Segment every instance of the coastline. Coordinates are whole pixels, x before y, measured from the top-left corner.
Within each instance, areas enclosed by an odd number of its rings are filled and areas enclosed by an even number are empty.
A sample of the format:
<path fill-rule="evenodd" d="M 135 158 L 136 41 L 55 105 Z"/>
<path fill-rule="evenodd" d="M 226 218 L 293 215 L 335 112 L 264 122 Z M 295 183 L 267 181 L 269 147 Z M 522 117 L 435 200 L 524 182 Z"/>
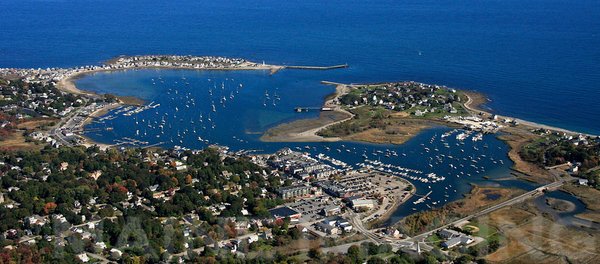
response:
<path fill-rule="evenodd" d="M 111 68 L 89 69 L 84 69 L 65 76 L 56 83 L 56 88 L 62 91 L 72 94 L 86 96 L 92 98 L 99 98 L 103 96 L 93 92 L 80 89 L 76 86 L 75 81 L 80 78 L 82 78 L 86 75 L 103 72 L 124 71 L 142 69 L 160 69 L 183 70 L 221 70 L 225 71 L 240 70 L 269 70 L 272 75 L 286 66 L 269 65 L 265 64 L 259 64 L 251 62 L 244 62 L 236 67 L 210 67 L 200 68 L 181 66 L 147 66 L 127 68 Z M 120 96 L 114 95 L 117 99 L 118 103 L 109 104 L 95 111 L 88 116 L 82 124 L 83 127 L 92 122 L 93 118 L 100 117 L 114 109 L 124 105 L 131 105 L 140 106 L 145 104 L 144 100 L 131 96 Z M 80 135 L 83 141 L 82 145 L 88 147 L 96 145 L 102 149 L 112 147 L 113 145 L 97 142 L 86 136 Z M 116 57 L 106 61 L 107 66 L 116 64 L 119 59 L 124 57 Z"/>
<path fill-rule="evenodd" d="M 396 133 L 390 134 L 376 128 L 370 129 L 342 137 L 328 137 L 319 135 L 318 133 L 334 125 L 353 119 L 355 115 L 341 107 L 338 102 L 338 98 L 349 92 L 351 88 L 358 85 L 337 83 L 322 81 L 323 84 L 337 86 L 333 97 L 328 96 L 322 107 L 331 108 L 331 111 L 322 111 L 318 118 L 302 119 L 279 125 L 264 132 L 260 139 L 264 142 L 320 142 L 359 141 L 373 143 L 381 143 L 402 144 L 419 133 L 426 128 L 443 123 L 441 120 L 429 119 L 412 120 L 407 118 L 408 123 L 396 127 Z M 282 69 L 292 68 L 296 66 L 282 66 L 261 64 L 245 61 L 238 64 L 226 65 L 219 67 L 206 67 L 198 68 L 198 64 L 175 64 L 171 61 L 172 65 L 165 65 L 143 64 L 139 66 L 119 64 L 121 59 L 130 59 L 136 57 L 116 57 L 105 62 L 111 67 L 95 68 L 86 68 L 74 71 L 66 75 L 56 83 L 57 88 L 70 93 L 95 97 L 101 95 L 79 89 L 75 84 L 75 80 L 89 74 L 100 72 L 121 71 L 132 69 L 171 69 L 194 70 L 268 70 L 274 73 Z M 489 100 L 480 92 L 461 90 L 468 101 L 462 104 L 467 112 L 484 117 L 493 117 L 492 113 L 480 107 Z M 501 131 L 515 134 L 514 128 L 526 130 L 533 128 L 539 128 L 573 134 L 582 134 L 577 132 L 524 120 L 496 115 L 497 117 L 515 120 L 520 123 L 511 130 L 504 126 Z M 121 105 L 142 105 L 143 101 L 132 98 L 117 97 Z M 513 150 L 519 146 L 509 138 L 505 140 Z M 393 117 L 406 117 L 406 113 L 393 113 Z M 519 163 L 512 152 L 511 158 L 515 163 Z M 527 170 L 516 170 L 523 173 Z M 443 124 L 451 126 L 451 122 Z M 104 112 L 110 111 L 108 107 Z"/>
<path fill-rule="evenodd" d="M 77 88 L 74 81 L 85 76 L 85 75 L 103 72 L 128 71 L 129 70 L 154 69 L 173 70 L 201 70 L 199 71 L 207 70 L 211 71 L 220 70 L 224 71 L 247 70 L 268 70 L 273 73 L 285 68 L 285 66 L 254 64 L 256 63 L 246 63 L 242 66 L 237 67 L 221 68 L 212 67 L 206 68 L 183 67 L 177 66 L 149 66 L 130 68 L 86 69 L 72 74 L 61 79 L 56 85 L 57 88 L 69 93 L 92 96 L 98 96 L 98 94 Z M 114 60 L 117 58 L 109 60 L 110 61 Z"/>
<path fill-rule="evenodd" d="M 122 103 L 112 103 L 114 104 L 109 104 L 93 112 L 84 120 L 82 124 L 82 128 L 92 122 L 94 118 L 97 118 L 102 116 L 106 114 L 112 110 L 119 107 L 123 105 Z M 83 145 L 86 147 L 97 146 L 101 149 L 105 150 L 113 146 L 114 145 L 102 143 L 95 141 L 88 137 L 83 135 L 79 135 L 83 140 L 82 146 Z"/>
<path fill-rule="evenodd" d="M 297 120 L 292 122 L 279 125 L 266 131 L 260 138 L 261 141 L 266 142 L 332 142 L 341 141 L 343 138 L 335 137 L 324 137 L 317 135 L 318 132 L 330 126 L 347 121 L 353 118 L 353 114 L 341 108 L 336 102 L 340 96 L 342 96 L 349 91 L 349 85 L 323 81 L 322 84 L 331 85 L 336 85 L 336 90 L 333 96 L 330 96 L 330 99 L 325 101 L 322 107 L 331 108 L 331 111 L 321 111 L 321 112 L 318 118 Z"/>
<path fill-rule="evenodd" d="M 500 129 L 501 134 L 497 134 L 496 137 L 506 143 L 510 149 L 506 156 L 514 163 L 511 169 L 517 173 L 513 174 L 518 178 L 522 180 L 538 183 L 547 183 L 555 180 L 553 175 L 547 170 L 537 165 L 522 159 L 519 153 L 524 145 L 533 140 L 540 137 L 530 131 L 536 129 L 543 129 L 575 135 L 583 134 L 577 132 L 528 121 L 524 121 L 520 119 L 496 115 L 499 119 L 513 119 L 519 123 L 515 126 L 505 126 Z M 481 108 L 482 105 L 488 100 L 483 94 L 476 92 L 469 91 L 464 93 L 468 100 L 464 103 L 464 107 L 474 115 L 478 115 L 484 118 L 490 118 L 495 115 Z"/>
<path fill-rule="evenodd" d="M 302 119 L 279 125 L 266 131 L 260 139 L 264 142 L 332 142 L 341 141 L 362 142 L 380 144 L 389 144 L 400 145 L 411 139 L 423 131 L 429 128 L 440 125 L 451 127 L 459 127 L 443 120 L 439 120 L 431 118 L 413 118 L 406 111 L 390 113 L 388 118 L 395 120 L 397 124 L 391 125 L 385 131 L 379 128 L 371 128 L 358 132 L 342 136 L 325 136 L 319 135 L 319 133 L 337 124 L 352 120 L 359 114 L 360 107 L 350 111 L 344 109 L 339 103 L 338 98 L 350 92 L 352 88 L 367 86 L 388 84 L 386 82 L 380 83 L 350 84 L 338 83 L 323 81 L 324 84 L 336 85 L 336 92 L 333 98 L 326 101 L 322 107 L 330 108 L 335 112 L 347 114 L 348 118 L 341 118 L 328 120 L 322 115 L 326 112 L 321 112 L 320 117 L 315 119 Z"/>
<path fill-rule="evenodd" d="M 410 114 L 403 112 L 389 114 L 389 119 L 400 118 L 403 124 L 395 128 L 397 133 L 391 134 L 377 128 L 373 128 L 343 136 L 326 137 L 318 135 L 318 132 L 336 124 L 353 119 L 355 115 L 343 109 L 337 99 L 347 93 L 353 87 L 358 85 L 348 85 L 337 83 L 326 83 L 336 85 L 336 92 L 334 97 L 324 103 L 323 107 L 329 107 L 340 113 L 347 113 L 350 117 L 337 119 L 333 118 L 327 120 L 323 111 L 318 119 L 303 119 L 279 125 L 265 132 L 260 139 L 265 142 L 321 142 L 344 141 L 355 141 L 373 143 L 382 143 L 401 144 L 420 133 L 424 129 L 437 125 L 459 128 L 455 123 L 431 118 L 409 118 Z M 538 137 L 531 130 L 540 128 L 577 135 L 581 133 L 568 130 L 513 118 L 496 115 L 482 108 L 489 99 L 481 93 L 473 91 L 460 90 L 467 102 L 461 103 L 467 114 L 485 119 L 492 120 L 494 116 L 501 120 L 516 120 L 518 124 L 501 126 L 499 130 L 495 133 L 497 138 L 505 142 L 510 149 L 506 156 L 514 163 L 512 169 L 517 178 L 538 183 L 550 182 L 554 180 L 553 175 L 546 170 L 521 158 L 519 152 L 524 144 Z"/>
<path fill-rule="evenodd" d="M 491 113 L 487 110 L 480 108 L 487 101 L 487 97 L 482 94 L 478 92 L 468 91 L 463 91 L 468 100 L 463 104 L 465 108 L 473 113 L 473 114 L 488 117 L 496 116 L 501 119 L 511 119 L 519 123 L 516 127 L 526 129 L 544 129 L 564 133 L 575 135 L 583 135 L 595 137 L 599 135 L 589 134 L 566 129 L 525 120 Z"/>
<path fill-rule="evenodd" d="M 399 207 L 404 204 L 410 199 L 414 196 L 417 190 L 416 186 L 411 182 L 403 178 L 399 177 L 400 180 L 404 182 L 409 186 L 411 186 L 411 190 L 410 190 L 408 195 L 401 199 L 395 199 L 389 209 L 387 210 L 376 219 L 371 220 L 373 221 L 368 222 L 369 225 L 373 227 L 379 227 L 389 221 L 394 212 L 396 212 Z"/>

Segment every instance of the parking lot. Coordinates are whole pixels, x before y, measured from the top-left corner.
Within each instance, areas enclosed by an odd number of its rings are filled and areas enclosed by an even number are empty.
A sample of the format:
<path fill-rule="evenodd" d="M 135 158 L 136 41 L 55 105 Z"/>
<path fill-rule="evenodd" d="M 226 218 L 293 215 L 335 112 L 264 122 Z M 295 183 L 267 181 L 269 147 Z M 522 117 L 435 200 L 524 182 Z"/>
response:
<path fill-rule="evenodd" d="M 296 210 L 302 214 L 301 222 L 311 222 L 319 220 L 325 218 L 321 213 L 323 209 L 331 206 L 335 205 L 333 197 L 325 196 L 316 197 L 312 198 L 300 199 L 294 202 L 288 203 L 286 205 Z"/>

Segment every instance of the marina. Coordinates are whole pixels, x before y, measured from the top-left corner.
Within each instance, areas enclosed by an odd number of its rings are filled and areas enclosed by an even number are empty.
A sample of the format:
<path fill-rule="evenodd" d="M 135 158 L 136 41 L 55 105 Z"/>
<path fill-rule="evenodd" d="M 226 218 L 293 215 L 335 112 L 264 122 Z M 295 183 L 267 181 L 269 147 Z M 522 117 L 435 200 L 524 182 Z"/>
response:
<path fill-rule="evenodd" d="M 96 92 L 116 92 L 122 95 L 133 95 L 131 86 L 142 84 L 144 88 L 134 94 L 140 94 L 145 101 L 154 103 L 140 107 L 148 109 L 135 114 L 137 107 L 125 107 L 113 110 L 104 117 L 85 127 L 96 132 L 87 134 L 94 140 L 107 144 L 133 145 L 143 147 L 159 143 L 163 147 L 185 146 L 192 149 L 203 148 L 212 144 L 229 146 L 233 151 L 260 150 L 256 153 L 271 153 L 285 147 L 308 153 L 328 164 L 342 170 L 360 169 L 389 174 L 411 181 L 417 187 L 417 194 L 394 212 L 390 221 L 414 212 L 440 206 L 460 198 L 471 189 L 471 184 L 514 185 L 515 181 L 494 181 L 510 174 L 511 161 L 505 156 L 508 147 L 494 136 L 467 130 L 435 127 L 422 133 L 403 145 L 384 145 L 347 142 L 299 143 L 267 143 L 259 140 L 261 132 L 277 124 L 297 119 L 316 117 L 320 111 L 311 111 L 298 113 L 292 110 L 298 105 L 320 107 L 324 96 L 332 92 L 333 87 L 316 83 L 312 89 L 305 89 L 305 83 L 289 82 L 289 78 L 295 78 L 305 73 L 298 71 L 281 72 L 274 76 L 258 72 L 220 72 L 169 70 L 139 70 L 107 74 L 99 73 L 78 80 L 78 86 L 87 87 Z M 423 202 L 416 204 L 412 202 L 431 191 L 432 192 Z M 98 129 L 104 127 L 114 127 L 109 131 Z M 520 188 L 532 188 L 525 184 L 519 184 Z M 297 94 L 301 86 L 306 92 Z M 133 115 L 123 115 L 133 110 Z"/>

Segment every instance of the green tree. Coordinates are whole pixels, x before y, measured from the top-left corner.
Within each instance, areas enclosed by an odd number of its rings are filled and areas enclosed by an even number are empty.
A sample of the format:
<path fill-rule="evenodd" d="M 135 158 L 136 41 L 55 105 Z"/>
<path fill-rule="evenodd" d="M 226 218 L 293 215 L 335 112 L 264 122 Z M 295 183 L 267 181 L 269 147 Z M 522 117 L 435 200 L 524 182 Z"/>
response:
<path fill-rule="evenodd" d="M 364 261 L 364 255 L 360 247 L 356 245 L 353 245 L 348 248 L 347 253 L 348 257 L 350 258 L 351 262 L 356 264 L 365 262 Z"/>

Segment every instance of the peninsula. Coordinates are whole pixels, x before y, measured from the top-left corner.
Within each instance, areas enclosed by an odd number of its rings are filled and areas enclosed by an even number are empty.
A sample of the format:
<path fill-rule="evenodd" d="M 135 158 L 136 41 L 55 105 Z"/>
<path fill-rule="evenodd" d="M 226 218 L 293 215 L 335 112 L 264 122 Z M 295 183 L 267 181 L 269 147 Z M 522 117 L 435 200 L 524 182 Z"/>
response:
<path fill-rule="evenodd" d="M 461 128 L 482 134 L 496 134 L 509 145 L 511 149 L 508 155 L 515 164 L 514 169 L 529 180 L 547 182 L 553 179 L 550 174 L 539 166 L 523 160 L 520 154 L 524 146 L 541 137 L 539 131 L 546 133 L 556 133 L 565 137 L 595 140 L 597 136 L 568 130 L 491 113 L 480 107 L 488 101 L 482 94 L 470 91 L 457 90 L 445 86 L 406 81 L 404 82 L 365 84 L 347 84 L 323 82 L 328 85 L 337 85 L 335 94 L 326 99 L 319 117 L 314 119 L 303 119 L 280 125 L 270 129 L 260 138 L 264 141 L 297 142 L 359 141 L 373 143 L 401 144 L 415 136 L 424 129 L 434 126 L 445 126 L 453 128 Z M 537 177 L 525 177 L 533 174 Z"/>

